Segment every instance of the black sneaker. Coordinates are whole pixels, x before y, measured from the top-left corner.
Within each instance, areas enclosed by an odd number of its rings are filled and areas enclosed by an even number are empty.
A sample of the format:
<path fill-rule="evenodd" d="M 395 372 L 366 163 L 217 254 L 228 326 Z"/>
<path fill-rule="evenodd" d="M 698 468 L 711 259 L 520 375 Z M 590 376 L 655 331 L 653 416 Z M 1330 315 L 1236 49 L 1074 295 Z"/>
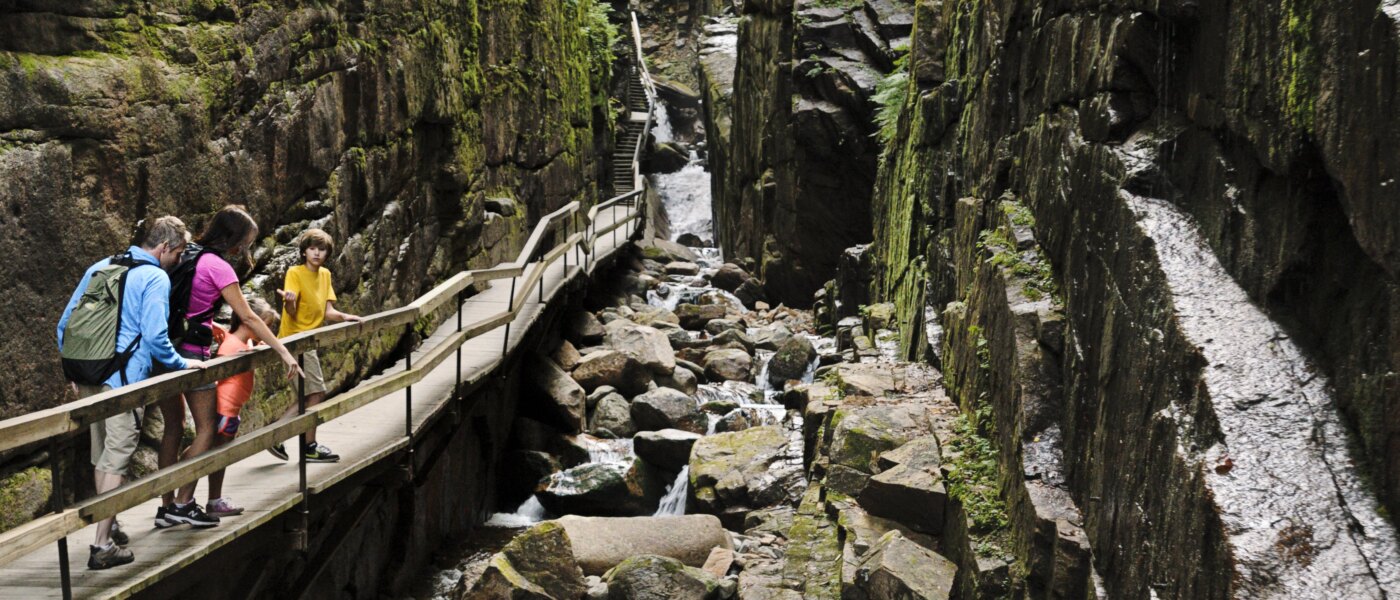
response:
<path fill-rule="evenodd" d="M 192 501 L 188 505 L 181 506 L 177 504 L 173 505 L 166 510 L 166 519 L 178 523 L 185 523 L 197 528 L 205 528 L 217 526 L 220 522 L 219 518 L 206 514 L 198 503 Z"/>
<path fill-rule="evenodd" d="M 169 507 L 165 506 L 159 506 L 154 521 L 154 527 L 158 529 L 163 529 L 172 527 L 178 524 L 178 523 L 169 519 L 168 512 Z"/>
<path fill-rule="evenodd" d="M 134 555 L 131 551 L 114 544 L 112 544 L 105 548 L 100 548 L 96 546 L 90 546 L 90 556 L 87 567 L 93 570 L 99 570 L 130 563 L 134 561 Z"/>
<path fill-rule="evenodd" d="M 116 545 L 124 547 L 129 544 L 129 537 L 125 532 L 121 530 L 119 521 L 114 520 L 109 534 L 111 539 Z"/>
<path fill-rule="evenodd" d="M 289 456 L 285 449 L 283 444 L 280 443 L 270 448 L 266 451 L 281 461 L 288 461 Z"/>
<path fill-rule="evenodd" d="M 340 459 L 339 455 L 333 453 L 326 446 L 315 443 L 309 443 L 304 448 L 304 454 L 306 462 L 320 462 L 325 463 L 338 462 Z"/>

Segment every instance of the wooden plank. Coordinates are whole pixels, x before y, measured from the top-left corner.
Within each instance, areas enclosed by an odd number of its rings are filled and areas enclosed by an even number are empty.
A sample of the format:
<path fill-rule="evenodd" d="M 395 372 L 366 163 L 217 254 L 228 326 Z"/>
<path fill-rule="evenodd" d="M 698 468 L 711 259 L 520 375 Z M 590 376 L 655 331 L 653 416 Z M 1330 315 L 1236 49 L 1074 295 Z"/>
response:
<path fill-rule="evenodd" d="M 53 544 L 70 532 L 82 529 L 85 524 L 77 510 L 69 509 L 61 512 L 48 514 L 0 534 L 0 566 Z"/>

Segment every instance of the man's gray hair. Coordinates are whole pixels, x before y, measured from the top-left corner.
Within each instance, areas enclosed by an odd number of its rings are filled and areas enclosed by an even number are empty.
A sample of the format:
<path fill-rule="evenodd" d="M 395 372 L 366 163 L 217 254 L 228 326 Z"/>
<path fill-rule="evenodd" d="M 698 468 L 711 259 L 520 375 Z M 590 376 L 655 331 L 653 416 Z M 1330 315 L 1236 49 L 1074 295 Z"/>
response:
<path fill-rule="evenodd" d="M 186 243 L 188 236 L 186 225 L 177 217 L 168 215 L 156 219 L 147 230 L 141 244 L 144 248 L 152 249 L 164 242 L 168 248 L 176 248 Z"/>

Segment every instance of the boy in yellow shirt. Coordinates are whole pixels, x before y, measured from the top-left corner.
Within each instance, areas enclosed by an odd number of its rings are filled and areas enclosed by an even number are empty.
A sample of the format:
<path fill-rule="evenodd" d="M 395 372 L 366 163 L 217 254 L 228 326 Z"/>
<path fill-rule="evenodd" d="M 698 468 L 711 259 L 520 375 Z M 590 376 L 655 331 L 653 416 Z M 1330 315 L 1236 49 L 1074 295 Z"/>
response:
<path fill-rule="evenodd" d="M 283 306 L 278 337 L 281 338 L 317 328 L 328 322 L 361 321 L 362 317 L 336 310 L 333 306 L 336 296 L 332 286 L 330 270 L 324 266 L 334 248 L 334 241 L 324 230 L 314 228 L 302 233 L 298 246 L 304 262 L 289 269 L 285 277 L 283 289 L 277 290 L 283 301 Z M 305 404 L 308 409 L 325 399 L 327 390 L 317 352 L 313 350 L 303 354 Z M 316 442 L 316 431 L 313 427 L 306 435 L 306 443 L 303 449 L 307 462 L 336 462 L 341 458 L 325 446 Z M 285 461 L 290 457 L 281 443 L 268 450 L 276 457 Z M 294 405 L 284 414 L 283 418 L 296 414 L 298 407 Z"/>

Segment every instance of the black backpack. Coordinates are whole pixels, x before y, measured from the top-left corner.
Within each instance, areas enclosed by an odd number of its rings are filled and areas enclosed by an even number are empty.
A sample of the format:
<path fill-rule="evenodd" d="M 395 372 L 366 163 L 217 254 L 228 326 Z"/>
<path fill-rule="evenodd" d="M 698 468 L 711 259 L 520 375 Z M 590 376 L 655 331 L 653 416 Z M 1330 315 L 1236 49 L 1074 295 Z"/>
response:
<path fill-rule="evenodd" d="M 213 343 L 213 330 L 202 323 L 209 315 L 217 313 L 222 307 L 224 302 L 221 297 L 216 298 L 208 310 L 195 315 L 188 315 L 197 264 L 203 255 L 218 252 L 192 242 L 187 244 L 177 264 L 171 270 L 169 274 L 171 282 L 170 303 L 168 322 L 168 335 L 173 344 L 185 343 L 197 346 L 207 347 Z"/>
<path fill-rule="evenodd" d="M 64 344 L 60 352 L 65 379 L 84 385 L 101 385 L 114 373 L 121 372 L 123 385 L 128 384 L 124 369 L 142 340 L 139 332 L 125 350 L 117 348 L 125 286 L 130 271 L 140 266 L 155 266 L 148 263 L 135 261 L 128 252 L 111 257 L 110 264 L 94 272 L 78 303 L 70 314 L 64 329 Z"/>

